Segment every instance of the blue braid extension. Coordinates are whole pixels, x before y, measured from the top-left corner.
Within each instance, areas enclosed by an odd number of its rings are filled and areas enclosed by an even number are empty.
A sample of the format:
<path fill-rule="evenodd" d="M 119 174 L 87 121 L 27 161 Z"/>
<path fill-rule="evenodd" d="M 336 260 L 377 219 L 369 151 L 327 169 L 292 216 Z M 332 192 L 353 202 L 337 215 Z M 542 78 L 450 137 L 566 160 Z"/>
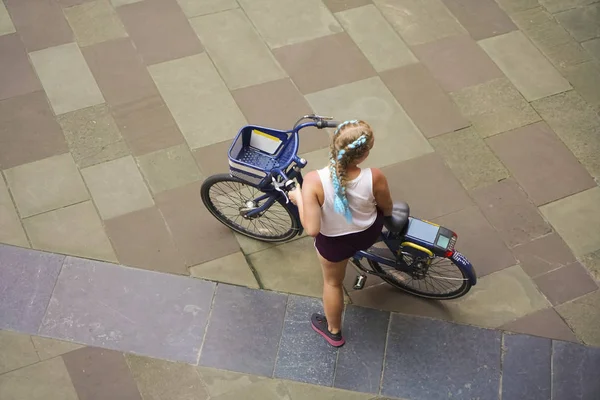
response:
<path fill-rule="evenodd" d="M 346 196 L 346 189 L 342 186 L 337 174 L 336 161 L 333 156 L 333 154 L 330 154 L 330 170 L 335 193 L 334 204 L 334 210 L 338 213 L 344 215 L 348 223 L 352 223 L 352 216 L 347 197 Z M 361 146 L 366 143 L 367 139 L 366 135 L 362 135 L 346 147 L 349 149 L 354 149 Z M 346 121 L 339 125 L 334 134 L 334 135 L 338 134 L 340 129 L 345 125 L 358 123 L 357 119 L 356 120 Z M 337 154 L 337 161 L 341 160 L 346 151 L 345 149 L 340 149 Z"/>

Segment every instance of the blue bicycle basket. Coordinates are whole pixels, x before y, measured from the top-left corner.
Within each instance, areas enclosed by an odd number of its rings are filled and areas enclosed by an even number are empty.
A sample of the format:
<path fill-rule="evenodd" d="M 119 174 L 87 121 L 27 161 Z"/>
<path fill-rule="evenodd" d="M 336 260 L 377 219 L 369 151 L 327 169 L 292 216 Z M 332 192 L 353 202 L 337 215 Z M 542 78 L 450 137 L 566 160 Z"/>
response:
<path fill-rule="evenodd" d="M 269 182 L 271 170 L 278 169 L 282 170 L 288 167 L 294 159 L 298 146 L 297 136 L 293 133 L 256 126 L 249 125 L 243 127 L 236 136 L 229 150 L 228 154 L 230 169 L 230 174 L 251 184 L 260 186 Z"/>

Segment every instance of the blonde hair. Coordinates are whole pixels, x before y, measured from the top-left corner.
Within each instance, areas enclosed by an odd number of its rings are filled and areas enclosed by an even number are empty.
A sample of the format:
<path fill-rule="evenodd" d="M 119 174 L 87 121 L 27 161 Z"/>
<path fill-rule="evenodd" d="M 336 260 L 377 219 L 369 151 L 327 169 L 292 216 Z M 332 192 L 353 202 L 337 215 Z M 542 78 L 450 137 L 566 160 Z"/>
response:
<path fill-rule="evenodd" d="M 369 124 L 361 120 L 351 120 L 343 122 L 339 125 L 333 135 L 330 146 L 330 173 L 335 192 L 334 209 L 339 213 L 345 216 L 348 222 L 352 222 L 352 216 L 349 207 L 346 195 L 347 175 L 347 170 L 348 166 L 361 161 L 372 147 L 374 142 L 373 132 Z"/>

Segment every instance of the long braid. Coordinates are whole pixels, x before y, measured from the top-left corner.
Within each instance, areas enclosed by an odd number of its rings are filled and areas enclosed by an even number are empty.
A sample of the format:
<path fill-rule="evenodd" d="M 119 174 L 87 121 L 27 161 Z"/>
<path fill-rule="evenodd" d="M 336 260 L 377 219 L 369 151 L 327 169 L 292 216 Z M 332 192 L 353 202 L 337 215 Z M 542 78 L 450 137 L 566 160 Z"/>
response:
<path fill-rule="evenodd" d="M 362 121 L 354 120 L 346 121 L 338 126 L 334 134 L 334 138 L 331 143 L 329 168 L 335 192 L 334 207 L 336 212 L 343 215 L 350 224 L 352 221 L 352 216 L 346 192 L 347 176 L 347 168 L 349 164 L 363 156 L 368 148 L 365 144 L 372 139 L 372 132 L 369 126 Z M 359 129 L 357 133 L 361 134 L 351 142 L 340 148 L 336 144 L 339 135 L 347 131 L 346 127 L 359 128 L 367 128 L 365 129 Z M 353 139 L 353 136 L 345 135 L 341 138 L 342 143 Z"/>

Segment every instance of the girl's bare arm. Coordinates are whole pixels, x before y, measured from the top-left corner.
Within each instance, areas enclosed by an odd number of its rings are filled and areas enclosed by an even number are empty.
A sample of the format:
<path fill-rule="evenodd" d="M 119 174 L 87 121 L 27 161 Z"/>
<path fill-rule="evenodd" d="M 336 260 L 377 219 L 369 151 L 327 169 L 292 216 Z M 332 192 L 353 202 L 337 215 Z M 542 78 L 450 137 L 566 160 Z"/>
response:
<path fill-rule="evenodd" d="M 298 206 L 301 222 L 306 232 L 310 236 L 315 237 L 320 233 L 321 207 L 318 198 L 318 192 L 321 188 L 321 183 L 317 173 L 315 172 L 311 172 L 305 176 L 302 191 L 299 187 L 290 193 L 290 199 Z"/>
<path fill-rule="evenodd" d="M 380 170 L 376 168 L 372 168 L 373 184 L 373 193 L 378 207 L 381 209 L 384 214 L 384 216 L 388 216 L 392 215 L 393 206 L 393 202 L 386 177 L 384 175 Z"/>

